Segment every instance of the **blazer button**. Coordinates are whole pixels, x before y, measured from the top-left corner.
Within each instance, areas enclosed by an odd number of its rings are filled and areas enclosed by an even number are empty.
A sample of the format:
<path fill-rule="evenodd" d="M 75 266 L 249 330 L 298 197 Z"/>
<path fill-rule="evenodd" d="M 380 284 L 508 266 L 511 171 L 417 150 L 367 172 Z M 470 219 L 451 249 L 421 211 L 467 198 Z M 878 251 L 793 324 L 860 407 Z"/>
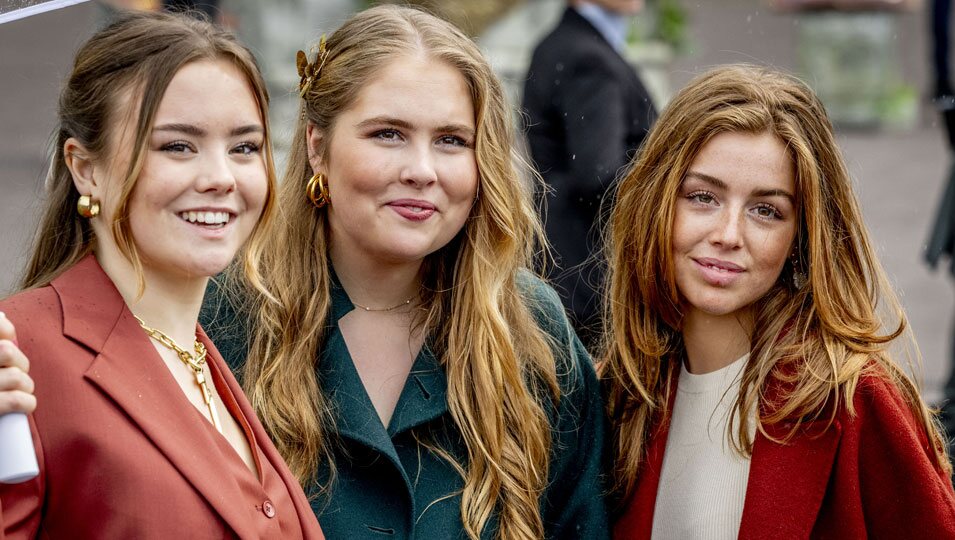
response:
<path fill-rule="evenodd" d="M 271 518 L 275 517 L 275 510 L 274 506 L 271 501 L 267 500 L 262 503 L 262 510 L 266 517 Z"/>

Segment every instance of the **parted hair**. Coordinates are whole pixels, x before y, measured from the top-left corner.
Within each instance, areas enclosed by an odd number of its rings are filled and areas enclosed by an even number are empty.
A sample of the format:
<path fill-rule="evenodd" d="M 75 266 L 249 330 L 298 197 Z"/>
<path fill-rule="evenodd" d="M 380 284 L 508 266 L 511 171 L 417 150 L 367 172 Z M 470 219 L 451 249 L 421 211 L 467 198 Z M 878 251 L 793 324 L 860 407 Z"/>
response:
<path fill-rule="evenodd" d="M 454 26 L 415 8 L 383 5 L 357 13 L 328 37 L 320 74 L 307 86 L 279 196 L 281 215 L 260 265 L 273 298 L 253 293 L 246 309 L 251 315 L 250 349 L 242 380 L 255 409 L 291 469 L 308 489 L 323 462 L 334 470 L 335 427 L 315 368 L 329 332 L 330 289 L 333 279 L 327 253 L 331 234 L 326 209 L 316 209 L 305 196 L 305 185 L 313 174 L 307 157 L 306 132 L 309 122 L 325 134 L 320 152 L 326 158 L 337 118 L 355 102 L 366 83 L 398 56 L 419 54 L 457 69 L 466 82 L 474 108 L 476 127 L 475 154 L 479 176 L 478 195 L 465 226 L 450 243 L 424 260 L 421 321 L 429 336 L 428 343 L 447 372 L 449 412 L 465 443 L 467 458 L 462 464 L 440 449 L 435 449 L 452 462 L 462 476 L 461 513 L 465 530 L 472 539 L 481 536 L 493 515 L 497 518 L 497 535 L 502 538 L 538 538 L 544 536 L 539 500 L 547 481 L 551 435 L 546 405 L 559 397 L 554 356 L 548 336 L 539 328 L 515 279 L 520 271 L 530 265 L 542 236 L 529 185 L 519 179 L 514 160 L 511 117 L 501 85 L 476 45 Z M 320 489 L 335 489 L 331 479 Z"/>
<path fill-rule="evenodd" d="M 675 281 L 672 246 L 676 198 L 687 170 L 704 144 L 722 132 L 771 133 L 783 141 L 794 164 L 798 216 L 793 262 L 787 262 L 776 285 L 756 303 L 750 359 L 744 369 L 727 436 L 734 450 L 751 456 L 753 441 L 749 411 L 758 411 L 755 420 L 758 432 L 779 443 L 791 440 L 809 420 L 833 421 L 839 409 L 854 414 L 853 399 L 862 376 L 880 376 L 896 386 L 931 442 L 939 468 L 951 472 L 941 432 L 915 385 L 888 349 L 893 341 L 903 341 L 917 361 L 917 352 L 902 309 L 876 257 L 829 120 L 822 103 L 804 83 L 786 74 L 755 66 L 740 65 L 719 67 L 693 80 L 673 98 L 653 128 L 637 160 L 619 184 L 605 240 L 609 271 L 605 300 L 607 327 L 601 373 L 612 429 L 614 495 L 619 503 L 629 498 L 635 486 L 652 428 L 666 413 L 673 375 L 686 356 L 682 339 L 683 301 Z M 808 274 L 807 284 L 797 289 L 791 282 L 795 270 Z M 782 438 L 772 438 L 765 427 L 782 426 Z M 769 404 L 767 395 L 780 396 Z"/>
<path fill-rule="evenodd" d="M 131 262 L 139 277 L 140 293 L 144 286 L 141 263 L 128 220 L 130 198 L 142 169 L 154 119 L 167 87 L 180 68 L 193 61 L 222 59 L 232 62 L 245 76 L 258 106 L 265 130 L 263 151 L 269 185 L 268 194 L 262 216 L 246 245 L 242 266 L 252 284 L 260 285 L 253 262 L 259 258 L 264 229 L 272 215 L 275 181 L 268 127 L 268 95 L 264 81 L 252 55 L 232 34 L 205 21 L 183 15 L 153 12 L 131 12 L 122 14 L 113 22 L 93 35 L 77 52 L 72 70 L 61 91 L 58 109 L 58 123 L 54 134 L 51 164 L 46 182 L 47 198 L 27 269 L 21 283 L 23 288 L 44 286 L 92 251 L 96 240 L 89 219 L 77 215 L 77 203 L 79 195 L 64 157 L 64 143 L 73 137 L 89 151 L 91 159 L 107 164 L 119 159 L 115 145 L 123 122 L 134 122 L 131 155 L 123 156 L 129 163 L 120 191 L 119 202 L 110 227 L 111 234 L 122 254 Z"/>

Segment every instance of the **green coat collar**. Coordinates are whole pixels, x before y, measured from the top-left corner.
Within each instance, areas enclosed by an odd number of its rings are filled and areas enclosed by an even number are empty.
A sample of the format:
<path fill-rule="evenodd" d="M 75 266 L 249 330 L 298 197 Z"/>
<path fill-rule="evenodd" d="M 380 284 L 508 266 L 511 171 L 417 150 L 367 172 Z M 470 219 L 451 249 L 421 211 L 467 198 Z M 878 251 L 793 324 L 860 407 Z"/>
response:
<path fill-rule="evenodd" d="M 415 361 L 395 408 L 390 424 L 386 429 L 381 422 L 355 368 L 338 325 L 340 319 L 355 308 L 344 290 L 335 280 L 331 288 L 331 312 L 332 324 L 319 366 L 320 378 L 325 389 L 332 397 L 336 423 L 339 435 L 353 439 L 379 451 L 398 462 L 398 458 L 391 440 L 394 436 L 439 417 L 448 412 L 447 395 L 447 382 L 444 370 L 427 344 L 422 348 Z"/>

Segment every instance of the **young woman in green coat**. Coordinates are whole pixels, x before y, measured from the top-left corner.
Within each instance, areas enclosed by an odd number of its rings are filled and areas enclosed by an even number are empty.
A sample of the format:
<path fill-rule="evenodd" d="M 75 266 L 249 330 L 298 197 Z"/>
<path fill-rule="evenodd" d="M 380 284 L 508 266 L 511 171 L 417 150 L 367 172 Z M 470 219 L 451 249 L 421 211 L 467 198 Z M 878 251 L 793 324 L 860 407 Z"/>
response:
<path fill-rule="evenodd" d="M 410 7 L 380 6 L 355 15 L 309 54 L 299 54 L 301 113 L 278 203 L 281 215 L 260 268 L 271 297 L 237 281 L 207 311 L 207 330 L 240 374 L 252 403 L 286 461 L 305 486 L 325 533 L 331 538 L 603 538 L 608 532 L 599 476 L 605 424 L 592 364 L 569 325 L 555 293 L 527 269 L 542 236 L 529 185 L 516 172 L 511 117 L 501 85 L 475 44 L 450 24 Z"/>

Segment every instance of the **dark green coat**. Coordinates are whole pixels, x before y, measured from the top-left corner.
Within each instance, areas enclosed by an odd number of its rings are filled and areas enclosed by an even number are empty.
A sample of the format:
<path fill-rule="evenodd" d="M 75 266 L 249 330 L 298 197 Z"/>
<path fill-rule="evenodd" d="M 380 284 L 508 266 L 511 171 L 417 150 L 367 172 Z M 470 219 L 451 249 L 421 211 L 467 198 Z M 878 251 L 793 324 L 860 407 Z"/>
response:
<path fill-rule="evenodd" d="M 360 380 L 338 326 L 338 320 L 355 308 L 341 287 L 335 285 L 332 292 L 331 328 L 317 366 L 320 384 L 333 405 L 339 443 L 335 450 L 336 478 L 327 494 L 312 493 L 312 506 L 328 539 L 446 539 L 465 538 L 460 513 L 462 478 L 447 461 L 417 441 L 418 437 L 449 452 L 460 463 L 466 462 L 466 452 L 459 431 L 448 411 L 445 371 L 426 344 L 417 357 L 387 428 L 382 424 Z M 550 483 L 541 501 L 547 538 L 600 539 L 609 535 L 600 474 L 606 425 L 592 361 L 570 328 L 556 293 L 536 277 L 521 276 L 522 288 L 541 327 L 554 338 L 562 397 L 558 406 L 550 408 L 554 436 L 551 454 Z M 237 374 L 245 357 L 246 334 L 213 286 L 200 322 Z M 330 473 L 327 464 L 320 465 L 318 483 L 323 484 Z M 493 538 L 497 523 L 493 519 L 481 537 Z"/>

